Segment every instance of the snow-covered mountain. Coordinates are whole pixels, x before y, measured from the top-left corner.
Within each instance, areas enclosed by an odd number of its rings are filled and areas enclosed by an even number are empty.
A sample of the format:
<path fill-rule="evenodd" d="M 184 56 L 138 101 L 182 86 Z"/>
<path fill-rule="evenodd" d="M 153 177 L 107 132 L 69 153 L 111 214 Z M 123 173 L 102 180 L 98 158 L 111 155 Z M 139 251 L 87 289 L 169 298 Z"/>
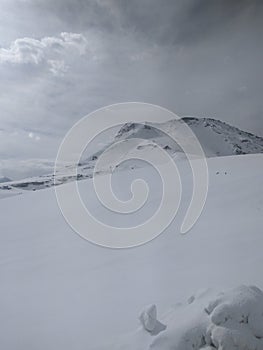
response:
<path fill-rule="evenodd" d="M 167 135 L 175 135 L 180 132 L 180 129 L 182 122 L 186 123 L 192 130 L 197 137 L 207 157 L 232 155 L 239 154 L 246 154 L 263 153 L 263 138 L 257 136 L 239 129 L 219 120 L 208 118 L 184 117 L 180 120 L 173 120 L 164 123 L 156 124 L 145 123 L 144 125 L 132 123 L 125 124 L 119 131 L 116 136 L 115 140 L 122 140 L 134 137 L 151 140 L 158 141 L 167 149 L 176 152 L 180 150 L 180 148 L 172 142 Z"/>
<path fill-rule="evenodd" d="M 150 149 L 155 146 L 155 142 L 161 146 L 172 156 L 177 155 L 183 151 L 169 136 L 174 136 L 179 133 L 183 123 L 186 123 L 192 130 L 197 137 L 207 157 L 224 156 L 247 154 L 263 153 L 263 138 L 241 130 L 222 121 L 208 118 L 184 117 L 180 120 L 173 120 L 163 123 L 153 124 L 145 122 L 144 124 L 128 123 L 123 125 L 119 130 L 116 135 L 112 135 L 111 141 L 107 142 L 94 153 L 90 156 L 82 161 L 78 166 L 78 176 L 75 175 L 76 165 L 73 164 L 66 167 L 62 167 L 56 175 L 52 174 L 44 175 L 17 181 L 9 182 L 8 185 L 0 185 L 0 190 L 6 197 L 11 189 L 14 194 L 13 189 L 28 190 L 36 190 L 45 188 L 75 180 L 80 180 L 92 177 L 95 164 L 97 159 L 109 146 L 113 146 L 118 141 L 127 140 L 133 138 L 139 138 L 145 141 L 135 148 L 138 155 L 141 150 Z M 108 167 L 105 171 L 111 171 L 110 161 Z M 114 147 L 112 147 L 110 152 L 114 152 Z M 190 142 L 186 138 L 185 142 Z M 113 157 L 109 154 L 109 159 Z M 136 168 L 136 164 L 131 167 Z M 133 150 L 130 150 L 131 156 Z"/>

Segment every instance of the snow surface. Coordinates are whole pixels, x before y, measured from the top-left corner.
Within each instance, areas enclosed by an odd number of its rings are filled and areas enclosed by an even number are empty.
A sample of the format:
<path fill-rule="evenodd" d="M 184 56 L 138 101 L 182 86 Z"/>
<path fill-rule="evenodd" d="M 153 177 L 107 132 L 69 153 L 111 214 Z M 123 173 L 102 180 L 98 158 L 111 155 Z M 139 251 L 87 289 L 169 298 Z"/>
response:
<path fill-rule="evenodd" d="M 23 193 L 24 192 L 20 190 L 8 185 L 5 185 L 0 188 L 0 199 L 1 199 L 14 196 L 19 195 Z"/>
<path fill-rule="evenodd" d="M 191 176 L 189 167 L 184 160 L 180 160 L 180 171 L 183 181 L 183 196 L 180 210 L 174 221 L 161 236 L 142 246 L 132 249 L 116 250 L 99 247 L 82 239 L 67 225 L 58 208 L 53 188 L 0 200 L 1 219 L 0 224 L 0 324 L 1 328 L 0 349 L 11 350 L 15 349 L 56 350 L 128 349 L 131 344 L 133 350 L 158 349 L 188 349 L 184 344 L 185 334 L 195 345 L 190 349 L 197 349 L 209 343 L 198 337 L 204 331 L 204 324 L 212 327 L 205 334 L 218 349 L 262 349 L 261 338 L 262 295 L 257 289 L 242 287 L 218 297 L 211 291 L 195 293 L 211 287 L 215 290 L 223 290 L 241 285 L 256 285 L 262 289 L 263 197 L 262 179 L 263 173 L 263 155 L 249 155 L 212 158 L 208 160 L 210 179 L 208 198 L 203 213 L 192 230 L 182 237 L 178 232 L 191 197 Z M 138 221 L 150 215 L 160 201 L 161 191 L 149 167 L 115 173 L 114 185 L 118 196 L 126 193 L 130 176 L 148 178 L 150 190 L 154 185 L 147 207 Z M 80 190 L 94 214 L 112 224 L 128 225 L 136 220 L 133 216 L 125 215 L 114 217 L 96 202 L 91 179 L 79 182 Z M 142 328 L 139 317 L 146 305 L 156 304 L 158 311 L 157 320 L 168 327 L 153 336 Z M 242 346 L 230 347 L 233 341 L 242 341 Z M 248 335 L 244 341 L 235 334 Z M 219 343 L 227 340 L 226 345 Z"/>

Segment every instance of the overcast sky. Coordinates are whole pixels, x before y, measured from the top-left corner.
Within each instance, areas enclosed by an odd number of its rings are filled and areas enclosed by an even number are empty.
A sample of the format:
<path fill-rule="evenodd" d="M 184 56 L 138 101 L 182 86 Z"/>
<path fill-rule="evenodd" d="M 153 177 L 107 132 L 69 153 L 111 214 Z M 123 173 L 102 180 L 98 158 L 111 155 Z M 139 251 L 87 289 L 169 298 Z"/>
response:
<path fill-rule="evenodd" d="M 113 103 L 129 101 L 139 101 L 157 104 L 172 110 L 179 115 L 192 115 L 221 119 L 241 128 L 263 136 L 263 44 L 263 1 L 257 0 L 70 0 L 0 0 L 0 163 L 0 174 L 16 178 L 37 173 L 42 173 L 52 169 L 51 160 L 55 157 L 59 143 L 66 132 L 77 120 L 95 109 Z"/>

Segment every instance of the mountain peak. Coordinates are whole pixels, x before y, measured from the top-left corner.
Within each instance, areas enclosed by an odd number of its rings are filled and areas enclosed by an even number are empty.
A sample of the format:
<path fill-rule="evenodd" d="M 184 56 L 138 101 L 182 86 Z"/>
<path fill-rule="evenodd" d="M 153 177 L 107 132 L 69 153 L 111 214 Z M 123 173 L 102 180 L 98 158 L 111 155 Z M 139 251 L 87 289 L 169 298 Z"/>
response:
<path fill-rule="evenodd" d="M 243 131 L 222 121 L 211 118 L 200 118 L 193 116 L 186 116 L 179 119 L 175 119 L 162 123 L 155 124 L 146 122 L 142 124 L 134 123 L 125 123 L 120 129 L 115 138 L 117 140 L 123 140 L 136 137 L 139 138 L 156 141 L 162 139 L 161 144 L 168 145 L 169 147 L 174 148 L 174 152 L 178 151 L 178 146 L 171 147 L 171 138 L 168 136 L 176 135 L 179 131 L 180 124 L 183 122 L 189 126 L 199 141 L 207 157 L 232 155 L 239 154 L 244 154 L 263 153 L 263 138 L 260 137 L 248 132 Z"/>

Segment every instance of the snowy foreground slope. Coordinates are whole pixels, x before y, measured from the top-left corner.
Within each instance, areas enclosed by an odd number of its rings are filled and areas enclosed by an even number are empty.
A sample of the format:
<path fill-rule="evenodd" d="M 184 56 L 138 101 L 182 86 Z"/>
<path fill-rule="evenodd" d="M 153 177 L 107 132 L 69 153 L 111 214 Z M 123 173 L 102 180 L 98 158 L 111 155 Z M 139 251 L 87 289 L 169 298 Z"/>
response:
<path fill-rule="evenodd" d="M 191 176 L 189 168 L 183 159 L 179 165 L 184 187 L 181 207 L 174 221 L 165 232 L 151 242 L 133 249 L 115 250 L 99 247 L 84 240 L 72 231 L 63 218 L 57 205 L 53 188 L 34 192 L 27 191 L 24 195 L 0 199 L 0 210 L 2 214 L 0 225 L 0 349 L 68 350 L 129 349 L 137 350 L 156 349 L 160 350 L 204 348 L 208 344 L 219 349 L 262 349 L 262 293 L 255 288 L 243 287 L 227 291 L 240 285 L 255 285 L 263 289 L 262 265 L 263 228 L 263 155 L 252 155 L 221 157 L 208 159 L 210 179 L 208 198 L 203 213 L 192 230 L 183 237 L 178 232 L 191 197 L 191 186 L 188 186 Z M 157 184 L 155 175 L 151 175 L 148 168 L 117 172 L 115 182 L 117 193 L 127 189 L 129 177 L 147 177 L 150 187 L 154 186 L 144 217 L 151 214 L 160 198 L 160 189 Z M 128 225 L 135 220 L 129 216 L 113 218 L 111 213 L 106 213 L 95 199 L 91 179 L 79 182 L 83 196 L 93 213 L 111 223 Z M 157 319 L 167 327 L 158 334 L 152 334 L 142 328 L 139 317 L 146 305 L 157 304 Z M 226 293 L 218 297 L 218 290 Z"/>
<path fill-rule="evenodd" d="M 162 317 L 162 323 L 157 320 L 157 314 L 155 305 L 146 308 L 143 314 L 145 321 L 142 327 L 120 339 L 110 346 L 111 349 L 128 350 L 150 349 L 169 350 L 173 349 L 182 350 L 188 350 L 199 349 L 208 350 L 219 349 L 234 350 L 263 349 L 263 292 L 255 286 L 244 286 L 244 285 L 229 290 L 225 292 L 216 293 L 209 290 L 204 290 L 192 296 L 186 301 L 174 305 Z M 148 328 L 149 324 L 152 328 Z"/>

